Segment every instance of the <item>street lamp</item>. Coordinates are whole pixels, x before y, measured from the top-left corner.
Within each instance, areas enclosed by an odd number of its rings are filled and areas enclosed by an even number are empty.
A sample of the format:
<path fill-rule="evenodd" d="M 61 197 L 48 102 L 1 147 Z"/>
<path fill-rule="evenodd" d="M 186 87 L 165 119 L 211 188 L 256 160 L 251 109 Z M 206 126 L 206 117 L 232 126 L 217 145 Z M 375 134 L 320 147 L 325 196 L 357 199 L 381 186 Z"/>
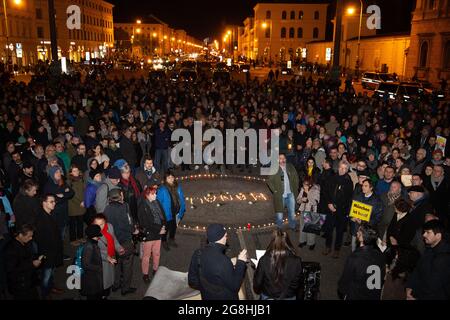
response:
<path fill-rule="evenodd" d="M 362 21 L 363 5 L 362 0 L 358 0 L 360 1 L 360 15 L 359 28 L 358 35 L 357 52 L 357 56 L 355 66 L 355 70 L 356 76 L 359 76 L 359 66 L 360 60 L 359 62 L 360 56 L 360 43 L 361 35 Z M 347 14 L 349 15 L 353 15 L 356 11 L 357 10 L 353 7 L 349 7 L 347 10 Z"/>
<path fill-rule="evenodd" d="M 6 55 L 8 70 L 11 71 L 12 60 L 10 54 L 10 50 L 8 42 L 9 42 L 9 29 L 8 18 L 7 13 L 6 0 L 3 0 L 3 4 L 5 20 L 6 32 L 6 47 L 7 55 Z M 14 4 L 17 6 L 21 5 L 22 4 L 22 0 L 14 0 Z M 13 50 L 12 48 L 11 51 Z"/>
<path fill-rule="evenodd" d="M 137 24 L 141 24 L 143 22 L 141 20 L 137 20 L 136 22 Z"/>
<path fill-rule="evenodd" d="M 261 26 L 262 26 L 263 30 L 265 30 L 269 27 L 270 27 L 269 32 L 270 30 L 269 41 L 269 64 L 272 60 L 272 56 L 271 58 L 272 50 L 271 51 L 272 36 L 272 20 L 270 20 L 270 25 L 266 22 L 264 21 Z M 264 37 L 265 39 L 265 35 L 264 33 Z"/>

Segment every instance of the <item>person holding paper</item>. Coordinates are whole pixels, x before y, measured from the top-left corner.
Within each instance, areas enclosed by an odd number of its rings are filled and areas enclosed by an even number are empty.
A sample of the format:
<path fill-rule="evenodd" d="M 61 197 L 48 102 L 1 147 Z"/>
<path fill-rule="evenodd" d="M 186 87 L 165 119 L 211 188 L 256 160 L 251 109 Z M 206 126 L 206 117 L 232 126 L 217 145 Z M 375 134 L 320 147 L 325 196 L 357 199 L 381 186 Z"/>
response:
<path fill-rule="evenodd" d="M 295 300 L 303 284 L 303 275 L 302 260 L 297 254 L 294 247 L 291 242 L 288 234 L 278 229 L 274 232 L 270 243 L 265 254 L 260 260 L 254 276 L 253 288 L 256 294 L 260 294 L 260 300 Z"/>
<path fill-rule="evenodd" d="M 362 184 L 362 193 L 355 196 L 354 200 L 363 203 L 372 207 L 370 217 L 368 222 L 371 226 L 376 227 L 381 220 L 383 212 L 383 205 L 380 199 L 374 192 L 374 187 L 373 183 L 370 179 L 366 179 Z M 359 227 L 361 223 L 361 219 L 355 218 L 351 218 L 352 224 L 351 222 L 352 245 L 352 251 L 355 251 L 356 247 L 356 234 Z"/>

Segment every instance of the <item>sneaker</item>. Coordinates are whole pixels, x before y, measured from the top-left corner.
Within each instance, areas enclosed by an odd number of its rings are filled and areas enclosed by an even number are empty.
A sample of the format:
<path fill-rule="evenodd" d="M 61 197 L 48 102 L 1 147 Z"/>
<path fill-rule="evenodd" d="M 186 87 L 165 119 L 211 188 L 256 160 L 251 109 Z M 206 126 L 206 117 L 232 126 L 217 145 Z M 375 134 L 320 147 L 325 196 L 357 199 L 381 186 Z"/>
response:
<path fill-rule="evenodd" d="M 327 255 L 331 253 L 331 249 L 329 248 L 327 248 L 321 253 L 326 256 Z"/>
<path fill-rule="evenodd" d="M 301 242 L 303 243 L 299 243 L 298 247 L 302 248 L 308 243 L 305 242 Z"/>
<path fill-rule="evenodd" d="M 148 284 L 149 282 L 150 284 L 150 279 L 148 275 L 147 273 L 147 275 L 143 275 L 143 281 Z"/>

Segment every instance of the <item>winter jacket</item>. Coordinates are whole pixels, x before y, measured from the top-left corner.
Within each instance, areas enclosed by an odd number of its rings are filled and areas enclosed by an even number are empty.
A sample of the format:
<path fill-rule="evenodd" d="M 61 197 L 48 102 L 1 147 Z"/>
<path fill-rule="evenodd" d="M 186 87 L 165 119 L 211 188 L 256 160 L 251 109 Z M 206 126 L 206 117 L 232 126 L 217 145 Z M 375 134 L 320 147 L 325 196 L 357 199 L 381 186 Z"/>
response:
<path fill-rule="evenodd" d="M 324 194 L 326 202 L 326 212 L 331 213 L 328 207 L 328 204 L 333 204 L 336 210 L 336 214 L 343 216 L 348 216 L 351 204 L 353 189 L 353 183 L 349 175 L 347 174 L 341 176 L 335 175 L 329 183 L 329 188 L 325 194 Z"/>
<path fill-rule="evenodd" d="M 123 179 L 121 179 L 118 186 L 122 189 L 124 198 L 124 201 L 128 203 L 133 220 L 137 221 L 138 220 L 137 215 L 137 203 L 140 196 L 140 192 L 142 192 L 142 189 L 139 183 L 135 180 L 133 176 L 130 175 L 128 182 L 126 185 Z M 134 181 L 138 190 L 139 193 L 137 195 L 132 185 L 132 181 Z"/>
<path fill-rule="evenodd" d="M 445 221 L 448 219 L 450 210 L 450 196 L 449 198 L 450 190 L 450 181 L 448 178 L 444 178 L 437 188 L 436 187 L 431 180 L 431 177 L 426 177 L 424 183 L 424 187 L 429 191 L 430 197 L 430 201 L 437 215 L 441 219 Z"/>
<path fill-rule="evenodd" d="M 369 224 L 374 227 L 376 227 L 381 220 L 383 213 L 383 205 L 381 200 L 379 196 L 377 196 L 374 192 L 370 197 L 366 197 L 363 193 L 361 193 L 354 197 L 354 201 L 358 201 L 364 203 L 364 204 L 372 206 L 372 209 Z"/>
<path fill-rule="evenodd" d="M 24 245 L 14 238 L 8 244 L 4 251 L 5 259 L 5 269 L 7 276 L 8 287 L 11 294 L 15 295 L 20 293 L 24 294 L 37 285 L 37 276 L 35 267 L 33 265 L 33 255 L 31 241 Z"/>
<path fill-rule="evenodd" d="M 342 275 L 338 283 L 338 292 L 344 296 L 346 300 L 380 300 L 385 273 L 385 257 L 381 251 L 377 247 L 363 246 L 364 247 L 359 247 L 347 258 Z M 380 278 L 375 281 L 368 281 L 370 276 L 371 277 L 377 274 L 372 271 L 368 268 L 372 266 L 378 266 L 380 273 Z M 369 288 L 367 283 L 375 283 L 379 280 L 380 288 Z"/>
<path fill-rule="evenodd" d="M 87 209 L 95 205 L 96 201 L 96 193 L 98 188 L 100 184 L 97 184 L 91 181 L 91 182 L 88 183 L 84 191 L 84 204 L 86 209 Z"/>
<path fill-rule="evenodd" d="M 328 211 L 327 207 L 328 205 L 327 201 L 327 196 L 330 192 L 329 187 L 330 187 L 330 183 L 333 179 L 335 175 L 334 171 L 331 169 L 327 170 L 323 170 L 321 174 L 319 175 L 317 183 L 320 187 L 320 201 L 319 205 L 318 212 L 323 213 L 329 212 Z"/>
<path fill-rule="evenodd" d="M 245 274 L 246 266 L 245 261 L 237 260 L 235 267 L 225 253 L 226 246 L 216 243 L 210 243 L 204 249 L 196 250 L 192 257 L 188 274 L 188 282 L 191 287 L 200 291 L 203 300 L 239 300 L 238 293 Z"/>
<path fill-rule="evenodd" d="M 389 226 L 387 230 L 386 241 L 388 243 L 390 243 L 390 238 L 391 236 L 397 240 L 399 246 L 410 247 L 412 242 L 416 235 L 417 228 L 409 212 L 402 219 L 398 220 L 397 214 L 394 215 Z"/>
<path fill-rule="evenodd" d="M 44 188 L 44 194 L 51 194 L 55 195 L 56 203 L 55 210 L 54 208 L 53 214 L 57 220 L 60 227 L 65 226 L 68 220 L 68 201 L 74 196 L 74 192 L 66 182 L 61 186 L 55 184 L 53 180 L 49 178 Z M 61 194 L 64 196 L 61 198 L 56 196 L 57 194 Z"/>
<path fill-rule="evenodd" d="M 254 276 L 253 288 L 256 294 L 260 294 L 262 293 L 267 296 L 274 299 L 297 297 L 298 294 L 303 285 L 303 275 L 302 262 L 300 257 L 292 255 L 289 255 L 286 259 L 284 267 L 284 276 L 282 280 L 281 286 L 276 283 L 274 276 L 274 270 L 271 269 L 271 256 L 267 252 L 260 260 Z"/>
<path fill-rule="evenodd" d="M 159 186 L 161 183 L 161 179 L 160 175 L 153 166 L 151 172 L 148 172 L 144 170 L 143 166 L 141 166 L 141 167 L 137 169 L 135 176 L 136 180 L 138 181 L 141 186 L 143 190 L 147 187 L 149 187 L 155 185 Z"/>
<path fill-rule="evenodd" d="M 418 262 L 415 269 L 409 278 L 406 287 L 412 289 L 412 295 L 419 300 L 450 300 L 450 245 L 446 240 L 441 240 L 441 242 L 433 248 L 431 247 L 426 248 L 424 253 Z"/>
<path fill-rule="evenodd" d="M 114 189 L 119 189 L 119 185 L 114 185 L 112 184 L 110 179 L 106 178 L 104 182 L 97 188 L 95 202 L 95 208 L 97 213 L 103 213 L 108 203 L 108 192 Z"/>
<path fill-rule="evenodd" d="M 158 188 L 157 193 L 157 199 L 163 208 L 166 218 L 166 222 L 174 220 L 177 216 L 180 221 L 183 217 L 185 212 L 185 199 L 184 194 L 182 190 L 181 184 L 178 184 L 177 193 L 179 198 L 180 208 L 175 218 L 172 213 L 172 202 L 170 193 L 166 185 L 162 185 Z"/>
<path fill-rule="evenodd" d="M 84 215 L 85 211 L 84 207 L 79 206 L 84 200 L 84 187 L 85 183 L 81 177 L 77 180 L 70 179 L 68 180 L 68 184 L 72 189 L 74 191 L 74 195 L 69 201 L 69 216 L 79 216 Z"/>
<path fill-rule="evenodd" d="M 105 207 L 104 214 L 106 217 L 108 222 L 113 226 L 116 237 L 120 244 L 124 244 L 132 241 L 132 235 L 134 231 L 134 222 L 131 217 L 129 210 L 128 203 L 112 202 Z"/>
<path fill-rule="evenodd" d="M 85 296 L 92 295 L 98 295 L 102 293 L 103 289 L 103 273 L 102 260 L 99 246 L 98 245 L 96 240 L 89 239 L 84 245 L 82 260 L 82 266 L 83 272 L 81 275 L 81 294 Z"/>
<path fill-rule="evenodd" d="M 155 141 L 155 149 L 161 149 L 166 150 L 169 148 L 171 137 L 171 131 L 168 129 L 164 129 L 162 132 L 159 127 L 155 129 L 154 137 Z"/>
<path fill-rule="evenodd" d="M 36 220 L 36 229 L 34 233 L 34 241 L 36 242 L 38 255 L 45 255 L 46 257 L 42 264 L 42 268 L 52 268 L 60 266 L 63 264 L 63 242 L 61 238 L 61 234 L 53 212 L 50 215 L 41 208 Z"/>
<path fill-rule="evenodd" d="M 314 184 L 310 189 L 307 195 L 307 201 L 306 203 L 302 202 L 302 199 L 304 191 L 303 186 L 301 189 L 298 195 L 297 199 L 297 203 L 299 203 L 300 204 L 299 209 L 300 212 L 308 211 L 313 212 L 318 212 L 318 209 L 320 201 L 320 186 L 316 184 Z"/>
<path fill-rule="evenodd" d="M 281 166 L 275 175 L 270 176 L 267 183 L 268 186 L 273 195 L 274 207 L 275 212 L 284 212 L 283 198 L 284 188 L 284 183 L 281 178 L 283 173 Z M 289 181 L 291 191 L 295 200 L 298 196 L 299 184 L 299 178 L 296 170 L 294 166 L 290 163 L 286 163 L 286 170 Z"/>
<path fill-rule="evenodd" d="M 136 167 L 138 165 L 137 161 L 137 157 L 136 153 L 135 148 L 131 140 L 124 136 L 123 135 L 120 141 L 120 151 L 124 158 L 132 169 Z"/>
<path fill-rule="evenodd" d="M 39 201 L 36 197 L 30 197 L 26 195 L 21 192 L 20 191 L 13 201 L 13 211 L 15 215 L 16 219 L 16 226 L 19 227 L 24 224 L 28 224 L 35 225 L 36 219 L 38 214 L 40 210 L 40 206 Z"/>
<path fill-rule="evenodd" d="M 166 218 L 163 210 L 158 200 L 153 201 L 151 202 L 146 199 L 140 198 L 138 205 L 138 210 L 139 226 L 146 239 L 145 241 L 152 241 L 161 239 L 160 233 L 162 226 L 166 224 Z"/>
<path fill-rule="evenodd" d="M 113 286 L 115 277 L 115 265 L 111 264 L 108 260 L 107 239 L 103 236 L 99 238 L 98 244 L 100 251 L 102 260 L 103 278 L 103 289 L 107 289 Z M 110 223 L 106 223 L 108 224 L 108 232 L 113 237 L 116 253 L 122 248 L 115 235 L 114 228 Z"/>

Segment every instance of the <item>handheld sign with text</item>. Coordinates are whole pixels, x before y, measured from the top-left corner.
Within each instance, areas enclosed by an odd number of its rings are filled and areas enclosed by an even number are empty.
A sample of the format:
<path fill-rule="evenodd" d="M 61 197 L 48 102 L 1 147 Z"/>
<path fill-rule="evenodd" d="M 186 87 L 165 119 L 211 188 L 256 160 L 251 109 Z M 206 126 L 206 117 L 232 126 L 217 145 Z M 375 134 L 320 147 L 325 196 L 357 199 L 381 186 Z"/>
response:
<path fill-rule="evenodd" d="M 353 199 L 349 217 L 359 219 L 363 221 L 369 222 L 370 220 L 371 215 L 372 211 L 372 206 L 370 205 L 365 204 L 361 202 L 355 201 Z"/>

